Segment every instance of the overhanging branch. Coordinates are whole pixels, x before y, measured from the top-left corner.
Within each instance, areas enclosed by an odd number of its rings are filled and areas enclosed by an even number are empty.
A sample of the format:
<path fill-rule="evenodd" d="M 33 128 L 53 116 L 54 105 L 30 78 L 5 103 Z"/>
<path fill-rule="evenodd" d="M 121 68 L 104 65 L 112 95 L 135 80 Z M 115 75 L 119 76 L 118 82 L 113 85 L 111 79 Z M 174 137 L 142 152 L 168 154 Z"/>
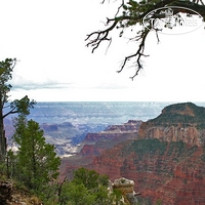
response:
<path fill-rule="evenodd" d="M 144 54 L 145 44 L 146 39 L 148 35 L 148 33 L 151 31 L 148 29 L 146 29 L 141 32 L 141 34 L 137 37 L 136 37 L 138 42 L 139 39 L 140 41 L 140 42 L 137 52 L 133 54 L 126 57 L 125 58 L 122 65 L 120 71 L 119 69 L 118 73 L 122 72 L 127 62 L 128 61 L 133 58 L 137 58 L 137 68 L 135 74 L 131 77 L 130 77 L 132 80 L 137 76 L 139 72 L 143 67 L 141 62 L 141 58 L 142 56 L 146 57 L 148 56 Z"/>
<path fill-rule="evenodd" d="M 126 2 L 123 0 L 121 0 L 121 3 L 118 8 L 116 13 L 113 16 L 113 18 L 107 18 L 107 24 L 108 28 L 100 31 L 96 31 L 91 33 L 87 35 L 86 41 L 90 41 L 85 45 L 92 48 L 92 53 L 100 46 L 102 42 L 107 41 L 111 42 L 112 38 L 111 34 L 113 30 L 118 29 L 120 30 L 120 38 L 123 34 L 123 31 L 128 28 L 134 26 L 143 24 L 143 20 L 147 14 L 154 10 L 156 10 L 165 7 L 171 6 L 180 7 L 174 11 L 174 14 L 183 13 L 194 15 L 198 13 L 205 19 L 205 6 L 202 0 L 190 0 L 192 1 L 184 0 L 169 0 L 157 1 L 153 0 L 137 1 L 131 1 Z M 135 74 L 131 77 L 132 81 L 139 72 L 143 67 L 141 60 L 142 57 L 147 57 L 144 53 L 146 39 L 150 31 L 150 30 L 144 27 L 145 28 L 141 28 L 140 35 L 134 34 L 132 38 L 129 39 L 139 42 L 138 48 L 137 48 L 135 53 L 127 56 L 124 59 L 121 67 L 118 73 L 122 72 L 125 67 L 130 59 L 136 58 L 136 66 L 137 66 Z M 156 19 L 158 18 L 162 19 L 167 17 L 165 14 L 158 12 L 154 12 L 152 18 Z M 155 29 L 151 29 L 156 32 L 157 41 L 159 42 L 159 38 L 158 33 L 161 29 L 153 28 Z M 106 0 L 102 0 L 103 4 Z M 186 8 L 188 9 L 183 9 L 183 7 Z"/>
<path fill-rule="evenodd" d="M 108 38 L 108 36 L 109 32 L 115 28 L 118 22 L 117 20 L 115 21 L 114 21 L 112 25 L 108 28 L 102 31 L 99 31 L 93 32 L 90 34 L 88 34 L 86 39 L 85 40 L 85 41 L 90 40 L 90 42 L 85 45 L 88 47 L 90 46 L 94 48 L 92 48 L 92 53 L 96 50 L 103 41 L 111 41 L 111 38 Z M 89 39 L 94 36 L 94 39 L 92 40 Z"/>
<path fill-rule="evenodd" d="M 186 1 L 176 1 L 171 4 L 169 5 L 172 6 L 177 6 L 187 8 L 193 10 L 197 12 L 205 19 L 205 6 L 204 4 L 202 5 L 199 4 L 194 2 Z M 187 12 L 189 12 L 188 9 Z"/>

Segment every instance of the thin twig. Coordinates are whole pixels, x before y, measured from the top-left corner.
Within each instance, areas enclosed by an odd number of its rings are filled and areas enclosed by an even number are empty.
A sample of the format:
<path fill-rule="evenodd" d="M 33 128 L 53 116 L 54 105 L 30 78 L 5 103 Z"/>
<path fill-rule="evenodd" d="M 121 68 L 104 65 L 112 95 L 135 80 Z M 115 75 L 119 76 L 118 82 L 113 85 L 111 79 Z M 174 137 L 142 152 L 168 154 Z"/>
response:
<path fill-rule="evenodd" d="M 90 40 L 90 42 L 85 45 L 88 47 L 90 46 L 93 47 L 92 52 L 93 53 L 99 46 L 103 41 L 111 41 L 111 38 L 108 38 L 108 36 L 109 32 L 115 28 L 118 22 L 117 19 L 110 27 L 102 31 L 97 31 L 87 35 L 87 38 L 84 40 L 86 41 L 90 39 L 93 36 L 97 36 L 92 40 Z"/>
<path fill-rule="evenodd" d="M 138 49 L 136 52 L 136 53 L 130 55 L 126 57 L 125 58 L 121 67 L 119 71 L 117 71 L 118 73 L 122 72 L 124 68 L 127 63 L 127 61 L 131 59 L 136 57 L 137 59 L 137 69 L 135 73 L 132 77 L 130 77 L 132 80 L 137 76 L 139 72 L 143 67 L 141 62 L 141 58 L 142 56 L 146 57 L 148 56 L 144 54 L 145 45 L 145 41 L 147 36 L 150 31 L 149 29 L 146 29 L 142 31 L 140 36 L 135 38 L 142 41 L 140 43 Z"/>
<path fill-rule="evenodd" d="M 115 15 L 116 18 L 118 14 L 119 14 L 120 10 L 124 5 L 124 0 L 122 0 L 122 2 L 120 6 L 119 6 Z"/>

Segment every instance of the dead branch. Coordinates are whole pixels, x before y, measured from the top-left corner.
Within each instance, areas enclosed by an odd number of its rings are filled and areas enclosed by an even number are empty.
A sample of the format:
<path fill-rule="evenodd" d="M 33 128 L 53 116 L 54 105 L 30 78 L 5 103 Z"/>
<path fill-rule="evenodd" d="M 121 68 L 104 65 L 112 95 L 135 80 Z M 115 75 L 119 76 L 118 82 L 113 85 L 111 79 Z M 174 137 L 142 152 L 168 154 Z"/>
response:
<path fill-rule="evenodd" d="M 148 56 L 144 54 L 145 44 L 146 39 L 148 34 L 150 31 L 149 29 L 144 29 L 138 37 L 136 37 L 137 40 L 141 40 L 137 51 L 133 54 L 126 57 L 125 58 L 122 65 L 120 70 L 116 72 L 118 72 L 118 73 L 122 72 L 127 62 L 128 61 L 133 58 L 137 58 L 137 69 L 135 73 L 132 77 L 130 77 L 132 80 L 137 76 L 139 72 L 143 67 L 141 62 L 141 58 L 142 56 L 146 57 Z"/>
<path fill-rule="evenodd" d="M 85 45 L 88 47 L 90 46 L 94 48 L 92 48 L 92 53 L 96 50 L 103 41 L 111 41 L 111 38 L 108 38 L 108 36 L 109 32 L 115 28 L 118 22 L 117 20 L 115 21 L 114 21 L 112 25 L 108 28 L 102 31 L 99 31 L 93 32 L 90 34 L 88 34 L 86 39 L 85 40 L 85 41 L 89 40 L 91 41 Z M 93 35 L 94 36 L 96 37 L 92 40 L 90 40 Z"/>
<path fill-rule="evenodd" d="M 205 8 L 204 4 L 202 0 L 194 0 L 190 1 L 178 0 L 167 0 L 159 1 L 154 3 L 150 1 L 146 4 L 137 5 L 136 10 L 137 11 L 131 12 L 125 9 L 131 5 L 126 5 L 125 1 L 121 0 L 121 3 L 118 8 L 113 18 L 108 18 L 106 24 L 107 28 L 103 30 L 93 32 L 87 35 L 86 41 L 90 41 L 85 45 L 92 48 L 92 53 L 99 47 L 101 43 L 105 41 L 109 41 L 110 45 L 112 39 L 110 34 L 115 28 L 120 28 L 120 38 L 122 35 L 124 30 L 131 26 L 138 25 L 142 25 L 144 17 L 152 11 L 164 7 L 173 6 L 180 7 L 174 10 L 175 14 L 182 12 L 190 14 L 196 14 L 193 10 L 199 13 L 205 19 Z M 149 29 L 144 27 L 140 32 L 140 34 L 129 39 L 139 42 L 138 48 L 136 53 L 130 55 L 125 57 L 121 67 L 118 73 L 122 72 L 127 63 L 131 59 L 136 58 L 136 62 L 137 68 L 135 74 L 131 77 L 132 81 L 139 72 L 143 67 L 141 60 L 142 57 L 147 57 L 144 53 L 145 43 L 147 36 L 152 29 L 156 32 L 156 36 L 158 43 L 160 40 L 158 34 L 160 30 L 156 28 Z M 152 17 L 153 19 L 166 18 L 165 14 L 161 13 L 154 12 Z M 103 4 L 106 0 L 101 0 Z M 182 9 L 187 8 L 189 9 Z"/>
<path fill-rule="evenodd" d="M 116 18 L 118 14 L 119 14 L 120 10 L 124 5 L 124 0 L 122 0 L 122 2 L 120 6 L 119 6 L 115 15 Z"/>

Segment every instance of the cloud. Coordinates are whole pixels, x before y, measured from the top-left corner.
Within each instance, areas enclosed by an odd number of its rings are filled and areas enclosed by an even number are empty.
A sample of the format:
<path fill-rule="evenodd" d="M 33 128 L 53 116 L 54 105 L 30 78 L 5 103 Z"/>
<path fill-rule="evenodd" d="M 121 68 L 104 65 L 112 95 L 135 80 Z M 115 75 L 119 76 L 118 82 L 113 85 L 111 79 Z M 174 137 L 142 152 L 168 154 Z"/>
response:
<path fill-rule="evenodd" d="M 50 82 L 46 82 L 44 83 L 29 83 L 17 84 L 13 84 L 13 90 L 31 90 L 48 89 L 61 89 L 70 87 L 73 84 L 71 83 L 64 83 Z"/>

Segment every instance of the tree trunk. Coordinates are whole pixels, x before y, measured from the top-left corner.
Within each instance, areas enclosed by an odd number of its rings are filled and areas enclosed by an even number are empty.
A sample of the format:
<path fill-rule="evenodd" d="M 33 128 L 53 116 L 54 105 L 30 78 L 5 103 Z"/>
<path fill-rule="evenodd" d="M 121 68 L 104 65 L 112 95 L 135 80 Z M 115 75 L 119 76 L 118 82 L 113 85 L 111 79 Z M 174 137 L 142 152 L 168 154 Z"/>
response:
<path fill-rule="evenodd" d="M 0 160 L 4 160 L 6 155 L 7 143 L 7 141 L 5 135 L 4 125 L 3 120 L 2 113 L 0 113 Z"/>

